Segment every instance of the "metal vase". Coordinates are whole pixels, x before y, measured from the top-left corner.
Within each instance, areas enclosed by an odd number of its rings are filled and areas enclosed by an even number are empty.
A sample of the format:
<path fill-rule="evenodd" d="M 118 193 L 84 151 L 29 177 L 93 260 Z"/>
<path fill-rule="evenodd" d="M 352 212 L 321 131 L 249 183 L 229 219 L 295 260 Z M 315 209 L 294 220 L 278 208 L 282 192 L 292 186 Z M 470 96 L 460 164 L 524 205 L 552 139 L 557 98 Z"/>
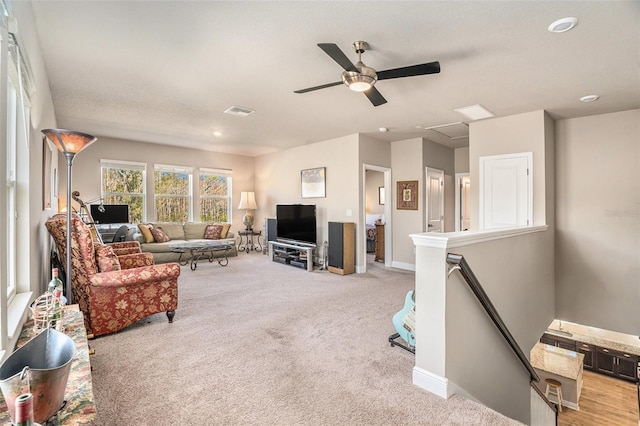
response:
<path fill-rule="evenodd" d="M 14 422 L 15 410 L 15 400 L 20 394 L 29 392 L 33 394 L 33 403 L 34 421 L 38 423 L 44 423 L 57 413 L 62 406 L 72 361 L 76 351 L 75 343 L 69 336 L 54 329 L 49 328 L 44 330 L 10 355 L 0 367 L 0 387 L 9 410 L 12 422 Z"/>

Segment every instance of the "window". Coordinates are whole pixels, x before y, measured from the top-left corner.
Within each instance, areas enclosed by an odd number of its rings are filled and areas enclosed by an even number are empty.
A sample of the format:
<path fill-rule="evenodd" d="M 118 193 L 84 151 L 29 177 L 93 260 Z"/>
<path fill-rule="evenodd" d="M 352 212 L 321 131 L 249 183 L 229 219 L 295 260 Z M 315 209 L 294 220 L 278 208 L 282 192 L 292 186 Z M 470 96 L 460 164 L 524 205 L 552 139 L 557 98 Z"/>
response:
<path fill-rule="evenodd" d="M 155 218 L 156 221 L 171 222 L 186 222 L 192 220 L 192 212 L 191 208 L 192 194 L 192 168 L 155 164 L 154 169 Z"/>
<path fill-rule="evenodd" d="M 144 221 L 145 215 L 145 187 L 146 167 L 146 163 L 141 163 L 121 161 L 101 160 L 101 192 L 104 204 L 129 204 L 129 219 L 131 223 L 140 223 Z"/>
<path fill-rule="evenodd" d="M 17 269 L 16 254 L 17 249 L 16 242 L 17 227 L 16 226 L 17 202 L 17 152 L 19 125 L 18 124 L 18 107 L 17 94 L 15 89 L 11 83 L 9 83 L 7 89 L 8 100 L 7 105 L 7 141 L 6 152 L 7 156 L 6 173 L 7 188 L 5 206 L 6 204 L 7 226 L 6 251 L 2 250 L 7 254 L 7 296 L 9 301 L 15 295 L 16 289 L 16 273 Z"/>
<path fill-rule="evenodd" d="M 221 170 L 200 168 L 199 181 L 200 205 L 200 221 L 205 222 L 230 222 L 231 214 L 231 204 L 232 184 L 231 171 L 227 170 Z"/>

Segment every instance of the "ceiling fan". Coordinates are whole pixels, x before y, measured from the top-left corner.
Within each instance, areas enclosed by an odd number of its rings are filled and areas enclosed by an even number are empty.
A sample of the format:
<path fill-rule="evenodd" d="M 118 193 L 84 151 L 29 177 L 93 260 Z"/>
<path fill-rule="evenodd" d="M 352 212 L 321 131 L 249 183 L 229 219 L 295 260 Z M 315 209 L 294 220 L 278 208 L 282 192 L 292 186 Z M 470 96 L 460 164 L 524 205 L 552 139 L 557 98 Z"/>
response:
<path fill-rule="evenodd" d="M 318 46 L 343 68 L 342 81 L 335 82 L 299 90 L 294 91 L 294 93 L 306 93 L 312 91 L 344 84 L 352 90 L 364 93 L 374 106 L 378 106 L 388 102 L 374 86 L 377 80 L 383 80 L 439 73 L 440 65 L 438 61 L 421 64 L 379 71 L 365 65 L 361 60 L 361 56 L 369 46 L 367 42 L 363 41 L 355 41 L 353 46 L 358 56 L 358 62 L 354 65 L 336 44 L 332 43 L 319 43 Z"/>

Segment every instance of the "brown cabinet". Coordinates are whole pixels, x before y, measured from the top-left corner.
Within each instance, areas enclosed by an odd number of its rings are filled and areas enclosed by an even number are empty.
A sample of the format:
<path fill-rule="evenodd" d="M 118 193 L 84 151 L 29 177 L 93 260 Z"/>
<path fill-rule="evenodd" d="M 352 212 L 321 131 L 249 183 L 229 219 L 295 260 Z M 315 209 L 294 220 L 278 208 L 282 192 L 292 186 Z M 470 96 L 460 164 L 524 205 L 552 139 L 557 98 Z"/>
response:
<path fill-rule="evenodd" d="M 580 353 L 584 354 L 583 368 L 587 370 L 595 370 L 595 346 L 585 343 L 580 342 L 576 342 L 576 351 Z"/>
<path fill-rule="evenodd" d="M 385 224 L 375 224 L 376 233 L 375 238 L 375 261 L 384 262 L 385 258 Z"/>
<path fill-rule="evenodd" d="M 612 376 L 621 379 L 635 382 L 637 378 L 637 368 L 638 356 L 609 349 L 597 347 L 596 350 L 596 371 L 600 373 Z"/>

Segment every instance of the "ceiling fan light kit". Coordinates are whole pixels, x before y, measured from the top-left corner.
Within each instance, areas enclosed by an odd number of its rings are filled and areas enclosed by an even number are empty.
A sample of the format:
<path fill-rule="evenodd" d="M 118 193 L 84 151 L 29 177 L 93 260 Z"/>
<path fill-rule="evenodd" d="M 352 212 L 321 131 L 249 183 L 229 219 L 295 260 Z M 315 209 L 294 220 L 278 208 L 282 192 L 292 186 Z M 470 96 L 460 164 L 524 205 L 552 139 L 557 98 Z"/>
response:
<path fill-rule="evenodd" d="M 373 68 L 365 65 L 361 60 L 361 56 L 369 46 L 367 42 L 363 41 L 357 41 L 353 43 L 353 47 L 358 55 L 358 62 L 354 65 L 347 57 L 337 45 L 333 43 L 319 43 L 318 46 L 337 63 L 344 69 L 341 76 L 341 82 L 335 82 L 294 91 L 299 94 L 335 86 L 343 83 L 353 91 L 365 93 L 364 94 L 374 106 L 378 106 L 388 102 L 374 86 L 378 80 L 392 79 L 430 74 L 435 74 L 440 72 L 440 65 L 437 61 L 433 62 L 386 70 L 378 72 Z"/>
<path fill-rule="evenodd" d="M 359 92 L 363 92 L 370 89 L 375 84 L 377 80 L 377 76 L 374 70 L 369 67 L 363 66 L 361 73 L 350 71 L 343 71 L 342 76 L 343 83 L 353 91 Z"/>

